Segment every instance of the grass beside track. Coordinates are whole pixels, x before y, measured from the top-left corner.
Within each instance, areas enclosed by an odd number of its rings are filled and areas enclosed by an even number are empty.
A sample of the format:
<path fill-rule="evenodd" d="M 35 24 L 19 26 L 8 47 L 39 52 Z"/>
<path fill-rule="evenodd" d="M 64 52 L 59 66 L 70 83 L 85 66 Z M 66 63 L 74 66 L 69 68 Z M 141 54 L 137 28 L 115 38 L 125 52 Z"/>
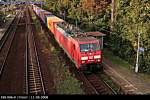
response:
<path fill-rule="evenodd" d="M 106 48 L 104 48 L 103 53 L 104 58 L 108 59 L 114 64 L 120 66 L 118 67 L 123 67 L 127 69 L 133 69 L 134 67 L 127 62 L 123 60 L 117 56 L 116 56 L 110 51 Z"/>
<path fill-rule="evenodd" d="M 119 86 L 113 82 L 111 78 L 105 74 L 103 73 L 102 72 L 100 76 L 113 90 L 118 94 L 123 94 L 123 92 Z"/>

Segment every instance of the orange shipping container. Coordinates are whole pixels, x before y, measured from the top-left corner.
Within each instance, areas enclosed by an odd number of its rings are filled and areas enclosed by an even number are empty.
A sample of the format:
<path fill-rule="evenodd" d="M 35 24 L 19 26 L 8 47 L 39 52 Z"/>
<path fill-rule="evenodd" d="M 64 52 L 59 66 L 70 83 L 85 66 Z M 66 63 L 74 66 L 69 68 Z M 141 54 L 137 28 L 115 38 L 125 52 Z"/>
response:
<path fill-rule="evenodd" d="M 55 30 L 54 24 L 56 23 L 63 22 L 65 21 L 55 16 L 51 16 L 47 17 L 48 26 L 47 24 L 48 28 L 52 31 L 53 34 Z"/>

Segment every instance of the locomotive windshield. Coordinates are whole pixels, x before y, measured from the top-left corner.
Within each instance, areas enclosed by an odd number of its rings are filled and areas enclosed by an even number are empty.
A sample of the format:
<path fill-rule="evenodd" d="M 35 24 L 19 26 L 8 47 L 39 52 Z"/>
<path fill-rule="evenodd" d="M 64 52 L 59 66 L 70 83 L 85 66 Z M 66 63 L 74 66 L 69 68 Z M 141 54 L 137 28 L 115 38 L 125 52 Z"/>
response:
<path fill-rule="evenodd" d="M 97 43 L 92 43 L 88 44 L 80 44 L 80 51 L 82 52 L 95 51 L 100 50 L 100 45 Z"/>

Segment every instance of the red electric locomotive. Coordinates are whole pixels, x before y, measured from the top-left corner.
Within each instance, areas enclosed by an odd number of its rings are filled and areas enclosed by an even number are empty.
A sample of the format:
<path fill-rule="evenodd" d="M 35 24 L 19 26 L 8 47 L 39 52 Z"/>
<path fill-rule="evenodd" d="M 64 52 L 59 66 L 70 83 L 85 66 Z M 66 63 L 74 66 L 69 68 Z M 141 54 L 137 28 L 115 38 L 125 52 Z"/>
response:
<path fill-rule="evenodd" d="M 103 60 L 102 58 L 103 40 L 103 36 L 105 35 L 99 32 L 88 32 L 86 33 L 82 31 L 78 28 L 73 25 L 69 24 L 62 19 L 53 15 L 49 16 L 45 15 L 47 14 L 41 14 L 46 16 L 44 18 L 45 19 L 47 20 L 44 22 L 46 25 L 54 35 L 54 36 L 58 43 L 63 49 L 68 56 L 75 64 L 77 68 L 77 69 L 82 70 L 93 69 L 97 68 L 101 68 L 102 60 Z M 102 38 L 99 39 L 95 38 L 96 35 L 98 35 Z M 33 10 L 39 15 L 39 8 L 38 11 Z M 40 14 L 45 12 L 41 10 Z M 34 9 L 36 9 L 35 7 L 34 5 Z M 42 17 L 41 19 L 43 19 L 43 16 Z"/>

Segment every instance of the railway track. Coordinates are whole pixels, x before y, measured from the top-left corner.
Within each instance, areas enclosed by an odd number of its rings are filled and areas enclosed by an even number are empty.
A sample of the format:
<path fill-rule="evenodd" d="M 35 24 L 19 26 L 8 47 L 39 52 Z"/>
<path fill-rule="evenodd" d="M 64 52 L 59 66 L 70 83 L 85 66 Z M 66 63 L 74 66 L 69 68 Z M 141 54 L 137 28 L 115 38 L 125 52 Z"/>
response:
<path fill-rule="evenodd" d="M 109 94 L 107 95 L 113 95 L 117 93 L 104 81 L 99 77 L 101 76 L 97 76 L 99 75 L 93 73 L 91 74 L 87 74 L 80 72 L 78 72 L 78 73 L 86 88 L 86 92 L 89 94 L 105 95 Z"/>
<path fill-rule="evenodd" d="M 19 22 L 21 17 L 21 13 L 18 13 L 10 26 L 0 41 L 0 77 L 4 68 L 5 63 L 7 58 L 12 44 L 15 36 L 16 31 L 18 26 L 17 25 Z"/>
<path fill-rule="evenodd" d="M 29 12 L 29 10 L 26 11 L 27 21 L 27 31 L 28 29 L 26 37 L 27 38 L 26 41 L 26 94 L 33 94 L 37 95 L 38 94 L 43 94 L 44 96 L 45 92 L 45 89 L 42 75 L 40 63 L 37 51 L 37 48 L 35 42 L 34 35 L 33 35 L 35 31 L 33 28 L 34 28 L 33 26 L 34 24 L 32 22 L 31 16 Z"/>
<path fill-rule="evenodd" d="M 23 64 L 24 54 L 24 25 L 18 25 L 21 23 L 25 23 L 23 9 L 21 12 L 20 10 L 12 22 L 10 26 L 3 36 L 1 41 L 0 44 L 0 79 L 0 94 L 13 94 L 18 93 L 22 94 L 23 92 L 23 84 L 24 80 L 23 78 L 24 68 Z"/>
<path fill-rule="evenodd" d="M 34 35 L 33 35 L 35 32 L 33 25 L 34 27 L 34 23 L 32 23 L 31 17 L 28 10 L 25 10 L 26 8 L 24 10 L 19 12 L 8 29 L 5 34 L 0 41 L 0 87 L 1 89 L 0 94 L 18 94 L 16 93 L 23 94 L 33 94 L 35 95 L 40 94 L 44 95 L 45 93 L 45 89 L 42 75 L 40 63 L 37 51 L 37 47 L 35 42 Z"/>

